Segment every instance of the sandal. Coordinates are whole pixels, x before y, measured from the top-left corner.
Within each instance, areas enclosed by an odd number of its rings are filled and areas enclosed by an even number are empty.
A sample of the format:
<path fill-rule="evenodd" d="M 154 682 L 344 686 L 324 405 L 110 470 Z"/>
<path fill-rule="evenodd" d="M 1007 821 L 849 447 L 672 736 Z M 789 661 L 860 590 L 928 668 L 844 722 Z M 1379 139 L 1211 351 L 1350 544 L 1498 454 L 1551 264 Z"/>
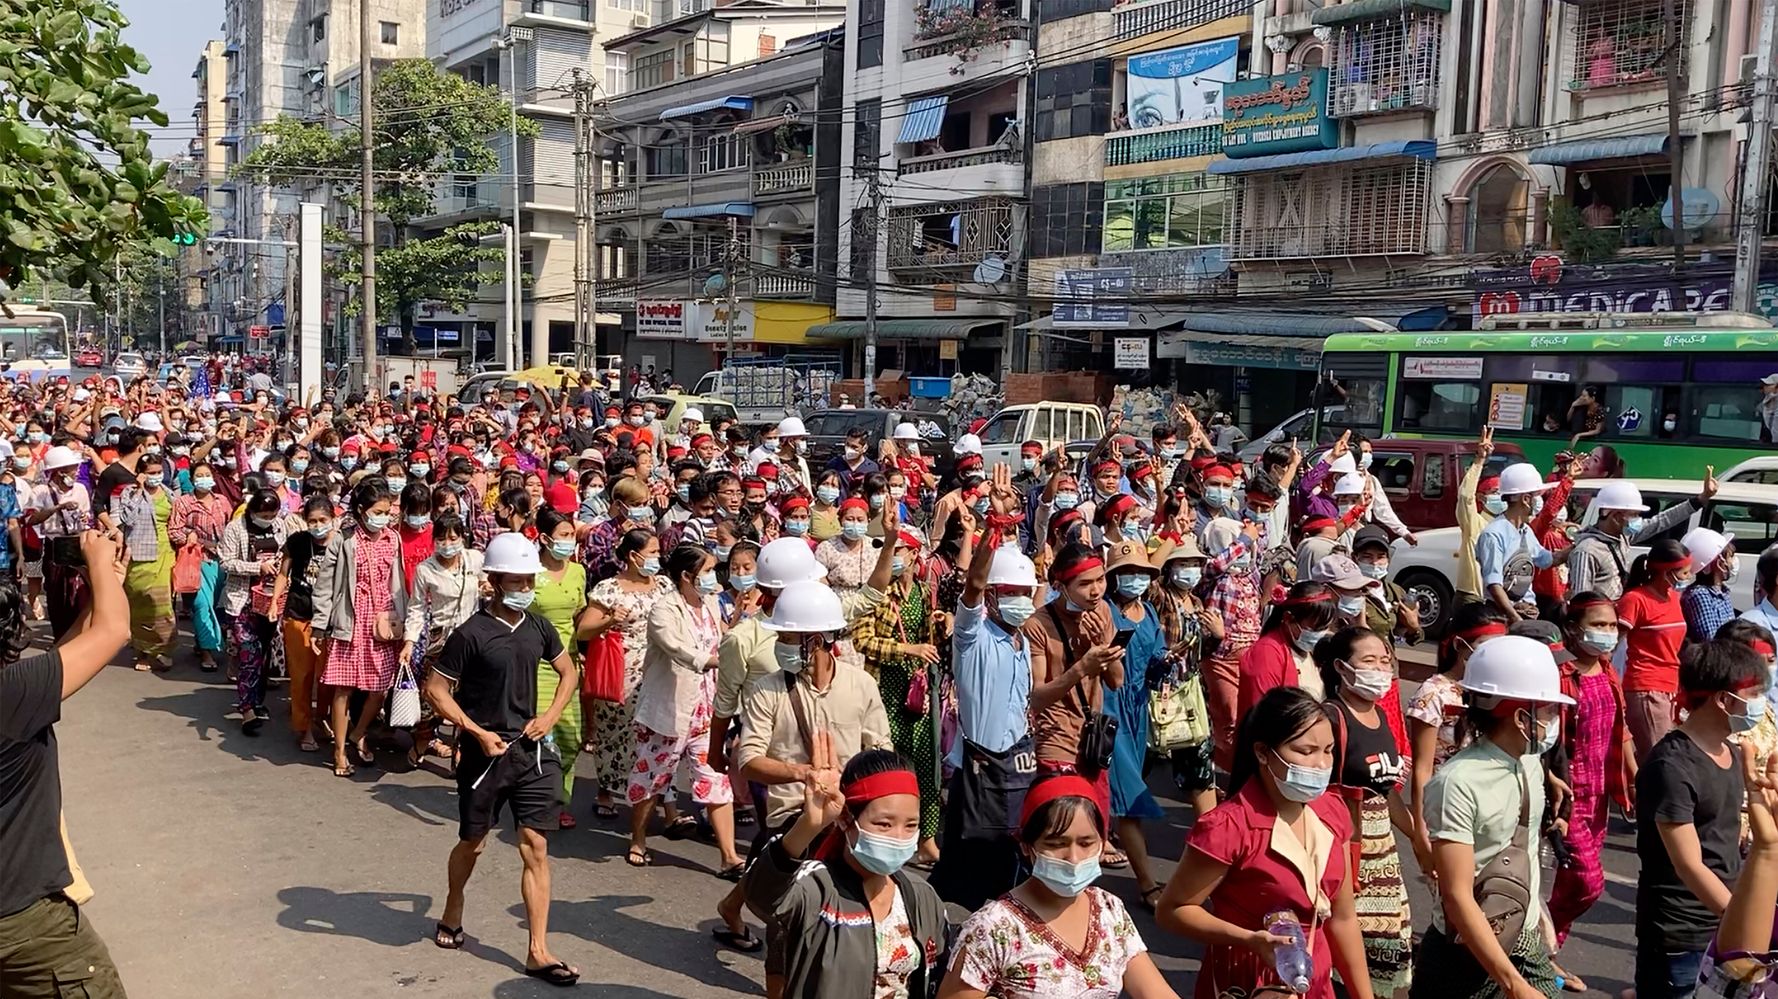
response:
<path fill-rule="evenodd" d="M 756 820 L 756 813 L 753 807 L 749 806 L 736 809 L 734 815 L 734 821 L 737 826 L 750 826 L 754 824 Z"/>
<path fill-rule="evenodd" d="M 436 926 L 433 941 L 438 948 L 445 949 L 462 949 L 465 943 L 465 935 L 462 926 L 452 928 L 439 921 Z"/>
<path fill-rule="evenodd" d="M 609 820 L 618 818 L 618 812 L 617 807 L 611 803 L 596 803 L 593 809 L 593 814 L 595 818 Z"/>
<path fill-rule="evenodd" d="M 348 762 L 344 762 L 336 760 L 333 766 L 333 771 L 336 777 L 351 777 L 355 772 L 355 768 Z"/>
<path fill-rule="evenodd" d="M 357 764 L 375 768 L 377 764 L 373 753 L 368 747 L 368 741 L 362 738 L 356 742 L 348 744 L 347 749 L 349 754 L 356 758 Z"/>
<path fill-rule="evenodd" d="M 1551 966 L 1563 991 L 1574 993 L 1584 993 L 1589 989 L 1585 980 L 1574 975 L 1559 965 L 1552 961 Z"/>
<path fill-rule="evenodd" d="M 631 846 L 626 855 L 626 863 L 634 867 L 644 867 L 652 865 L 652 856 L 646 848 Z"/>
<path fill-rule="evenodd" d="M 557 987 L 573 987 L 578 981 L 580 974 L 564 962 L 559 962 L 540 968 L 525 968 L 526 976 L 536 978 Z"/>
<path fill-rule="evenodd" d="M 691 815 L 681 815 L 664 829 L 663 836 L 670 841 L 680 841 L 691 838 L 697 830 L 697 822 Z"/>
<path fill-rule="evenodd" d="M 577 822 L 570 812 L 563 808 L 559 816 L 559 828 L 562 830 L 570 830 L 576 828 Z"/>
<path fill-rule="evenodd" d="M 1157 884 L 1141 892 L 1140 899 L 1141 906 L 1151 914 L 1156 913 L 1158 895 L 1164 890 L 1164 886 Z"/>
<path fill-rule="evenodd" d="M 152 668 L 150 662 L 144 659 L 137 659 L 132 666 L 135 672 L 149 672 Z"/>
<path fill-rule="evenodd" d="M 721 879 L 733 883 L 739 882 L 746 869 L 747 864 L 743 861 L 728 867 L 722 868 L 716 872 L 716 876 Z"/>
<path fill-rule="evenodd" d="M 299 751 L 309 753 L 318 752 L 320 745 L 311 732 L 305 735 L 299 743 Z"/>
<path fill-rule="evenodd" d="M 738 933 L 725 927 L 719 927 L 712 931 L 713 937 L 719 942 L 735 950 L 745 953 L 753 953 L 762 949 L 763 943 L 760 939 L 752 934 L 750 928 L 744 927 L 742 931 Z"/>
<path fill-rule="evenodd" d="M 1120 851 L 1110 851 L 1101 856 L 1101 866 L 1107 868 L 1120 869 L 1128 866 L 1128 856 Z"/>

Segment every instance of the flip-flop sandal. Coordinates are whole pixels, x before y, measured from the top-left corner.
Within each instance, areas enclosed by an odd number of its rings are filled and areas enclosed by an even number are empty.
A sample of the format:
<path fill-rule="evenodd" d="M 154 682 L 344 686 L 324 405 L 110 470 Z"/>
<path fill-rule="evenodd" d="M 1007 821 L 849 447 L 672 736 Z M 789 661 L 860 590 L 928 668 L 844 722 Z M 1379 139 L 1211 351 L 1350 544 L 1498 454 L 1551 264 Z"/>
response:
<path fill-rule="evenodd" d="M 153 672 L 162 674 L 170 672 L 173 668 L 173 664 L 171 660 L 157 660 L 151 663 L 151 668 Z"/>
<path fill-rule="evenodd" d="M 342 766 L 336 763 L 333 768 L 334 775 L 338 777 L 347 778 L 351 777 L 355 772 L 355 768 L 349 763 Z"/>
<path fill-rule="evenodd" d="M 576 828 L 577 824 L 576 820 L 567 810 L 563 810 L 559 816 L 559 828 L 563 830 L 570 830 Z"/>
<path fill-rule="evenodd" d="M 627 851 L 625 859 L 627 864 L 634 867 L 644 867 L 652 865 L 652 854 L 645 849 L 632 847 Z"/>
<path fill-rule="evenodd" d="M 604 819 L 616 819 L 618 816 L 618 810 L 614 804 L 596 803 L 593 809 L 593 814 L 595 818 Z"/>
<path fill-rule="evenodd" d="M 754 824 L 756 820 L 756 812 L 752 807 L 737 809 L 734 816 L 734 822 L 739 826 L 750 826 Z"/>
<path fill-rule="evenodd" d="M 438 948 L 445 949 L 461 949 L 465 943 L 465 935 L 462 926 L 452 928 L 438 921 L 434 934 L 433 941 Z"/>
<path fill-rule="evenodd" d="M 1158 897 L 1165 887 L 1157 884 L 1142 892 L 1140 898 L 1140 905 L 1150 913 L 1156 913 Z"/>
<path fill-rule="evenodd" d="M 320 748 L 319 742 L 311 735 L 305 737 L 299 744 L 299 751 L 307 753 L 311 753 L 318 752 Z"/>
<path fill-rule="evenodd" d="M 696 819 L 688 815 L 683 815 L 665 828 L 662 836 L 671 841 L 680 841 L 690 838 L 695 834 L 697 827 Z"/>
<path fill-rule="evenodd" d="M 722 869 L 716 872 L 717 877 L 726 881 L 738 883 L 746 869 L 745 861 Z"/>
<path fill-rule="evenodd" d="M 1128 858 L 1126 854 L 1120 853 L 1114 853 L 1101 857 L 1101 865 L 1106 868 L 1116 869 L 1120 869 L 1128 866 Z"/>
<path fill-rule="evenodd" d="M 744 928 L 742 932 L 738 934 L 724 927 L 720 927 L 712 931 L 713 937 L 719 942 L 737 951 L 745 953 L 753 953 L 762 949 L 763 943 L 760 939 L 752 934 L 750 928 Z"/>
<path fill-rule="evenodd" d="M 149 672 L 152 668 L 150 663 L 144 660 L 137 660 L 133 665 L 134 671 L 141 672 Z"/>
<path fill-rule="evenodd" d="M 573 970 L 564 962 L 558 962 L 541 968 L 525 968 L 525 976 L 536 978 L 556 987 L 570 987 L 576 984 L 579 978 L 579 973 Z"/>

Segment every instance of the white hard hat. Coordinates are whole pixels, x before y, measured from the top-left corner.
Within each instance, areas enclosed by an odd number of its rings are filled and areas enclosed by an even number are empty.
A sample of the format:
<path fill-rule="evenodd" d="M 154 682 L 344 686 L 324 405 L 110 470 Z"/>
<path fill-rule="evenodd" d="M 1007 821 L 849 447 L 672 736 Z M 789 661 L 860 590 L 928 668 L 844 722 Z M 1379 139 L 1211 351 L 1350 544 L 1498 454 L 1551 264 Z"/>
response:
<path fill-rule="evenodd" d="M 78 452 L 66 446 L 57 446 L 49 448 L 42 462 L 43 469 L 48 470 L 77 466 L 81 464 L 84 460 Z"/>
<path fill-rule="evenodd" d="M 770 614 L 758 622 L 762 629 L 777 632 L 821 632 L 842 630 L 847 624 L 839 597 L 829 586 L 819 582 L 806 580 L 789 584 L 778 597 Z"/>
<path fill-rule="evenodd" d="M 825 578 L 827 570 L 816 561 L 808 544 L 800 538 L 786 536 L 766 544 L 758 555 L 755 572 L 757 585 L 771 589 L 783 588 L 797 582 L 818 581 Z"/>
<path fill-rule="evenodd" d="M 1691 530 L 1682 538 L 1682 544 L 1691 557 L 1694 572 L 1700 571 L 1716 560 L 1734 539 L 1734 535 L 1721 533 L 1707 528 L 1699 527 Z"/>
<path fill-rule="evenodd" d="M 953 448 L 954 455 L 975 454 L 982 454 L 982 442 L 976 434 L 964 434 L 958 438 Z"/>
<path fill-rule="evenodd" d="M 1367 476 L 1357 472 L 1350 472 L 1341 476 L 1334 486 L 1333 495 L 1361 495 L 1367 487 Z"/>
<path fill-rule="evenodd" d="M 893 440 L 920 440 L 920 435 L 918 429 L 913 423 L 903 422 L 897 424 L 892 436 Z"/>
<path fill-rule="evenodd" d="M 1340 475 L 1352 473 L 1357 471 L 1357 461 L 1349 450 L 1346 454 L 1332 460 L 1329 467 L 1332 474 Z"/>
<path fill-rule="evenodd" d="M 1524 462 L 1520 462 L 1506 466 L 1500 474 L 1500 495 L 1505 496 L 1542 493 L 1553 487 L 1553 483 L 1546 483 L 1534 465 Z"/>
<path fill-rule="evenodd" d="M 520 532 L 505 532 L 496 536 L 488 543 L 483 560 L 483 571 L 489 573 L 503 573 L 519 575 L 534 575 L 543 571 L 536 543 Z"/>
<path fill-rule="evenodd" d="M 155 412 L 144 412 L 138 416 L 135 422 L 137 428 L 156 433 L 163 432 L 164 427 L 160 418 Z"/>
<path fill-rule="evenodd" d="M 1473 694 L 1505 699 L 1573 705 L 1573 699 L 1561 693 L 1559 673 L 1549 646 L 1533 638 L 1511 634 L 1497 637 L 1477 646 L 1468 659 L 1460 686 Z"/>
<path fill-rule="evenodd" d="M 86 387 L 82 386 L 76 388 L 72 395 L 73 402 L 83 402 L 90 398 L 91 393 Z"/>
<path fill-rule="evenodd" d="M 681 416 L 682 421 L 689 420 L 699 423 L 703 422 L 705 418 L 701 410 L 695 407 L 690 407 L 685 410 Z"/>
<path fill-rule="evenodd" d="M 1619 510 L 1644 512 L 1648 510 L 1637 486 L 1624 480 L 1610 480 L 1603 484 L 1596 494 L 1595 505 L 1600 511 L 1614 511 Z"/>
<path fill-rule="evenodd" d="M 804 423 L 800 418 L 793 416 L 782 418 L 777 427 L 780 437 L 795 437 L 808 436 Z"/>
<path fill-rule="evenodd" d="M 1003 546 L 994 553 L 987 580 L 989 586 L 1035 587 L 1038 583 L 1034 563 L 1015 547 Z"/>

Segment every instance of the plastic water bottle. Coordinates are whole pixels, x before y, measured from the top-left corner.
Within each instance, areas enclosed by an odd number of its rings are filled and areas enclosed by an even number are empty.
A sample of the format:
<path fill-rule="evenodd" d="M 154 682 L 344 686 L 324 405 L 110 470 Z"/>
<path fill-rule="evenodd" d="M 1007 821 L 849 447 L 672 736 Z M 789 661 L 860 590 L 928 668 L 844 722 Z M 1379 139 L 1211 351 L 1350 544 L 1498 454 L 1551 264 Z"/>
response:
<path fill-rule="evenodd" d="M 1289 938 L 1289 942 L 1277 945 L 1274 952 L 1274 967 L 1280 981 L 1298 995 L 1308 994 L 1314 971 L 1313 961 L 1307 950 L 1306 938 L 1300 922 L 1292 912 L 1280 911 L 1265 917 L 1266 931 L 1275 935 Z"/>

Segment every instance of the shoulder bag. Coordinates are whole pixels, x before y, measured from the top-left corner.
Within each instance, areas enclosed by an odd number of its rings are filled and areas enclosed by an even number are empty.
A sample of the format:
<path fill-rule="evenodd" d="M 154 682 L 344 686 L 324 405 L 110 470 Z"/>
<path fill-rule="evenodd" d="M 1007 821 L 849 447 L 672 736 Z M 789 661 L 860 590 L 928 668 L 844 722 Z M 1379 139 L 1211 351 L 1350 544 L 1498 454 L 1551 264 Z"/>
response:
<path fill-rule="evenodd" d="M 411 728 L 418 724 L 422 717 L 421 697 L 412 666 L 411 656 L 402 660 L 397 680 L 389 696 L 389 725 L 393 728 Z"/>
<path fill-rule="evenodd" d="M 1496 854 L 1476 875 L 1473 888 L 1474 897 L 1503 951 L 1511 955 L 1518 946 L 1529 908 L 1534 902 L 1530 887 L 1532 859 L 1528 850 L 1528 837 L 1530 825 L 1529 790 L 1525 777 L 1521 771 L 1521 803 L 1519 819 L 1511 843 Z M 1453 935 L 1461 943 L 1460 935 Z M 1447 926 L 1451 924 L 1447 913 Z"/>
<path fill-rule="evenodd" d="M 1083 722 L 1077 749 L 1076 766 L 1082 775 L 1092 780 L 1109 768 L 1119 725 L 1117 719 L 1104 713 L 1087 694 L 1086 689 L 1091 679 L 1076 686 L 1073 692 L 1080 702 Z M 1059 614 L 1052 603 L 1047 609 L 1061 642 L 1064 652 L 1065 668 L 1071 668 L 1075 661 L 1069 637 Z"/>

